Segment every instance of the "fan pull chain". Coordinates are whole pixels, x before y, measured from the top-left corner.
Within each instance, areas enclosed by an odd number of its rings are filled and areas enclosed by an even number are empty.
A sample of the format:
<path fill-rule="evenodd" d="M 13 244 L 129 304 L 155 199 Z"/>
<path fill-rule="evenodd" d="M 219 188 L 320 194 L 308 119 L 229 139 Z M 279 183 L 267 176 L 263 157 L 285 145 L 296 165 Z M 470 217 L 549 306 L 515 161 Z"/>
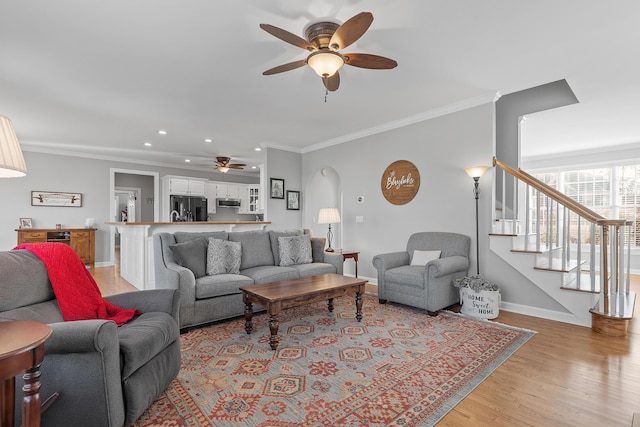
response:
<path fill-rule="evenodd" d="M 325 97 L 324 101 L 325 103 L 327 102 L 328 90 L 329 89 L 325 89 Z"/>

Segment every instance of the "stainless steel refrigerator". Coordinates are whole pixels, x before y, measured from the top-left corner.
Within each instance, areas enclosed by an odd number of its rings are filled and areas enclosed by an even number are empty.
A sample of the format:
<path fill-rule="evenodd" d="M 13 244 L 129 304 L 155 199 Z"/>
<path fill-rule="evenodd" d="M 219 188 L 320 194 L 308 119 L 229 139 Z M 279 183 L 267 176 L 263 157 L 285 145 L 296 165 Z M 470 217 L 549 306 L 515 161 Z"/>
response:
<path fill-rule="evenodd" d="M 170 216 L 171 222 L 184 222 L 207 221 L 208 213 L 206 197 L 197 197 L 173 195 L 170 198 Z"/>

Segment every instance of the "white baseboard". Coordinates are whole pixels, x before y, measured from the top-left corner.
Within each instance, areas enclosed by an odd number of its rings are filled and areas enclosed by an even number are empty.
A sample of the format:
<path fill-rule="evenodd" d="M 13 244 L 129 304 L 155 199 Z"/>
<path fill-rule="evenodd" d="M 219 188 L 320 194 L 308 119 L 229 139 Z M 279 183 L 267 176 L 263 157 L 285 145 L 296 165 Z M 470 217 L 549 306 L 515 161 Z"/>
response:
<path fill-rule="evenodd" d="M 591 327 L 591 325 L 583 323 L 573 315 L 567 312 L 561 312 L 513 303 L 502 301 L 500 306 L 500 310 L 526 315 L 539 318 L 582 326 L 587 327 Z"/>

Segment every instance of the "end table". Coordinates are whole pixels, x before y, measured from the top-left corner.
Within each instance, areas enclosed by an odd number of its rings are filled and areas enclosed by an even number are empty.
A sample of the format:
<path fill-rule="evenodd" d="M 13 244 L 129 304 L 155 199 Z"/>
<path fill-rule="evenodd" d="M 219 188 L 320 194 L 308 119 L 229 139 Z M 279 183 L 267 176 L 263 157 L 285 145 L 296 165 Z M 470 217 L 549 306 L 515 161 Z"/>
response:
<path fill-rule="evenodd" d="M 359 251 L 342 251 L 343 261 L 344 262 L 345 260 L 350 258 L 354 260 L 355 264 L 355 276 L 357 279 L 358 275 L 358 261 Z"/>
<path fill-rule="evenodd" d="M 42 323 L 27 321 L 5 321 L 0 323 L 0 377 L 2 384 L 0 391 L 0 426 L 13 426 L 15 418 L 15 377 L 24 372 L 24 379 L 22 409 L 22 426 L 29 427 L 33 426 L 40 427 L 41 404 L 39 391 L 41 386 L 40 379 L 40 366 L 44 358 L 44 344 L 53 332 L 50 327 Z"/>

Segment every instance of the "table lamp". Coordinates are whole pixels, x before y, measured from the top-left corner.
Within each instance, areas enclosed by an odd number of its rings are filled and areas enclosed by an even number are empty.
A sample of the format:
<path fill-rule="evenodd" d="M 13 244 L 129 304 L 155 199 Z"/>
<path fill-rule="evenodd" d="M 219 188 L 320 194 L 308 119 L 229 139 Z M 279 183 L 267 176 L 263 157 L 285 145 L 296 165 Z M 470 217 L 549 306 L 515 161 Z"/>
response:
<path fill-rule="evenodd" d="M 319 212 L 318 219 L 318 224 L 328 224 L 328 231 L 327 236 L 328 248 L 325 250 L 328 252 L 334 252 L 334 250 L 331 246 L 331 243 L 333 235 L 331 229 L 331 224 L 335 224 L 341 222 L 340 214 L 337 208 L 321 208 Z"/>

